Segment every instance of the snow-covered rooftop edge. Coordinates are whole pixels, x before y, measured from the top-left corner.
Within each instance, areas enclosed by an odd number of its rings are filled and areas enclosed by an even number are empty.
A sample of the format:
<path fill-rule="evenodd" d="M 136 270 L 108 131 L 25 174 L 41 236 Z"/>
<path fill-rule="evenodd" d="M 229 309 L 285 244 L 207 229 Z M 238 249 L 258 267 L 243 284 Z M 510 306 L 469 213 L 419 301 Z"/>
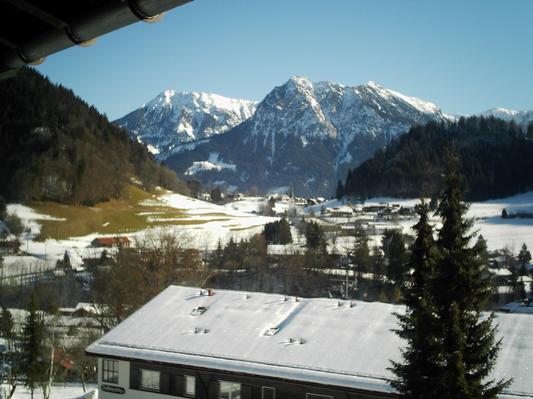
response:
<path fill-rule="evenodd" d="M 224 290 L 217 290 L 213 296 L 202 295 L 199 288 L 170 286 L 115 328 L 87 348 L 88 354 L 150 361 L 223 370 L 335 386 L 382 392 L 395 392 L 388 382 L 393 376 L 388 369 L 391 360 L 399 360 L 402 341 L 390 330 L 397 326 L 393 312 L 404 312 L 404 306 L 357 301 L 317 298 L 287 298 L 282 295 Z M 492 378 L 514 378 L 513 382 L 502 398 L 520 397 L 533 398 L 533 384 L 531 380 L 533 345 L 532 335 L 533 315 L 499 313 L 497 319 L 499 336 L 503 338 L 503 343 Z M 191 310 L 199 306 L 207 307 L 207 311 L 199 316 L 191 316 Z M 279 327 L 279 331 L 270 337 L 263 333 L 272 327 Z M 206 329 L 207 333 L 194 333 L 199 328 Z M 304 344 L 298 344 L 298 337 L 304 338 Z"/>

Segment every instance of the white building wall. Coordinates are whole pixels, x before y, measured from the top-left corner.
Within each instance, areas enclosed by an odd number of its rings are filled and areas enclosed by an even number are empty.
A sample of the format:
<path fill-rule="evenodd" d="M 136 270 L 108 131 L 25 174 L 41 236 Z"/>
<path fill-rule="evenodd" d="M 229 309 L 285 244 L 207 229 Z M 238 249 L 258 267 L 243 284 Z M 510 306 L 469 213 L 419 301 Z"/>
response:
<path fill-rule="evenodd" d="M 102 381 L 102 358 L 98 358 L 98 398 L 101 399 L 169 399 L 169 395 L 165 395 L 147 391 L 136 390 L 132 390 L 129 388 L 130 384 L 130 363 L 126 361 L 118 361 L 119 375 L 118 380 L 118 384 L 111 384 Z M 101 389 L 102 385 L 109 385 L 124 388 L 125 392 L 126 393 L 122 394 L 107 392 Z M 172 397 L 180 399 L 191 399 L 189 398 L 183 398 L 172 396 Z"/>

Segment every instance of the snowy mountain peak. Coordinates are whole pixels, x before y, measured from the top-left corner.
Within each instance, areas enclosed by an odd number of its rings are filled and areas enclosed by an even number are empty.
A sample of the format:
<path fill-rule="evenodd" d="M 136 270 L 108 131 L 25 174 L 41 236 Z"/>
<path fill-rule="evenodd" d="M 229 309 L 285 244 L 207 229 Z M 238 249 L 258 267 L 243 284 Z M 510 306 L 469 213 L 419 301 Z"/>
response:
<path fill-rule="evenodd" d="M 380 96 L 387 100 L 394 100 L 394 99 L 402 101 L 408 104 L 417 110 L 423 113 L 428 114 L 442 114 L 440 108 L 436 105 L 434 103 L 419 99 L 419 98 L 408 96 L 390 89 L 387 89 L 377 83 L 373 81 L 369 81 L 365 86 L 373 91 Z"/>
<path fill-rule="evenodd" d="M 371 80 L 367 82 L 366 85 L 367 86 L 373 89 L 380 90 L 384 89 L 382 88 L 384 87 L 380 85 L 374 81 Z"/>
<path fill-rule="evenodd" d="M 160 159 L 164 159 L 174 152 L 179 151 L 183 144 L 205 139 L 217 134 L 223 133 L 251 117 L 255 111 L 256 105 L 254 101 L 230 98 L 211 93 L 199 92 L 178 92 L 172 89 L 166 89 L 153 99 L 135 111 L 114 122 L 125 128 L 140 141 L 146 144 L 152 153 Z"/>
<path fill-rule="evenodd" d="M 493 108 L 486 111 L 480 114 L 487 117 L 491 116 L 502 119 L 508 121 L 514 121 L 519 125 L 525 128 L 530 124 L 533 123 L 533 111 L 522 110 L 520 111 L 504 108 L 498 107 L 500 108 Z"/>

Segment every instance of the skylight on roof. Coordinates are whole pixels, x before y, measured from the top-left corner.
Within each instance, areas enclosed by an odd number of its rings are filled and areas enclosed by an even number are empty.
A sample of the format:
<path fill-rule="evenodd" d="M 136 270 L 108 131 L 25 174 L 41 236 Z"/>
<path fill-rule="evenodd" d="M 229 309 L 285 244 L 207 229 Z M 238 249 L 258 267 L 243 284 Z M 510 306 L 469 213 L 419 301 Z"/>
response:
<path fill-rule="evenodd" d="M 198 316 L 204 313 L 207 309 L 207 307 L 203 306 L 198 306 L 200 307 L 196 307 L 191 311 L 190 315 L 194 316 Z"/>
<path fill-rule="evenodd" d="M 276 327 L 273 327 L 268 329 L 264 332 L 264 336 L 272 336 L 276 334 L 280 331 L 280 329 Z"/>

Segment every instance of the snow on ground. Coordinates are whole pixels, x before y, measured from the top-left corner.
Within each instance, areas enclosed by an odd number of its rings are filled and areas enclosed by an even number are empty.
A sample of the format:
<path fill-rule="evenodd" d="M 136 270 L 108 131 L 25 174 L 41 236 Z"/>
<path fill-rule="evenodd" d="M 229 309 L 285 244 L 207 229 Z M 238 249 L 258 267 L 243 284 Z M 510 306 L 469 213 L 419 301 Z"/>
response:
<path fill-rule="evenodd" d="M 239 207 L 235 209 L 228 206 L 222 206 L 177 194 L 166 194 L 161 197 L 161 201 L 167 205 L 182 210 L 187 217 L 178 220 L 185 223 L 188 219 L 194 221 L 201 221 L 202 223 L 189 224 L 183 223 L 161 228 L 156 228 L 147 230 L 155 231 L 162 230 L 170 231 L 185 238 L 184 245 L 204 249 L 215 249 L 219 240 L 224 244 L 231 238 L 238 241 L 249 238 L 255 234 L 262 232 L 264 224 L 279 219 L 271 217 L 259 216 L 241 211 Z M 142 236 L 146 231 L 136 233 L 134 236 Z"/>
<path fill-rule="evenodd" d="M 228 203 L 224 205 L 225 208 L 241 212 L 250 213 L 258 212 L 261 206 L 265 204 L 266 202 L 265 198 L 261 197 L 246 197 L 246 198 Z"/>
<path fill-rule="evenodd" d="M 86 388 L 87 392 L 84 392 L 81 384 L 76 384 L 71 383 L 67 384 L 61 384 L 53 385 L 52 388 L 50 398 L 57 399 L 98 399 L 98 394 L 93 385 L 87 385 Z M 28 399 L 32 396 L 30 392 L 26 387 L 18 386 L 12 398 L 15 399 Z M 42 393 L 40 389 L 36 389 L 34 392 L 34 397 L 37 398 L 42 397 Z"/>
<path fill-rule="evenodd" d="M 59 221 L 65 219 L 58 218 L 48 215 L 41 214 L 30 208 L 26 206 L 19 204 L 7 204 L 7 210 L 8 214 L 16 214 L 21 220 L 25 228 L 29 229 L 30 235 L 34 237 L 39 234 L 40 230 L 40 224 L 37 222 L 40 220 L 54 220 Z"/>
<path fill-rule="evenodd" d="M 185 217 L 175 218 L 176 224 L 163 227 L 151 228 L 127 235 L 133 238 L 140 238 L 148 232 L 156 233 L 165 230 L 183 237 L 184 245 L 204 249 L 214 249 L 220 239 L 223 245 L 231 238 L 235 240 L 247 239 L 263 230 L 264 224 L 278 219 L 254 214 L 265 201 L 263 197 L 249 197 L 231 202 L 222 206 L 174 193 L 168 193 L 144 203 L 146 205 L 159 206 L 163 204 L 181 210 Z M 472 203 L 468 215 L 476 218 L 475 229 L 487 239 L 490 250 L 507 247 L 516 254 L 523 243 L 533 249 L 533 219 L 501 219 L 501 212 L 504 207 L 511 213 L 529 211 L 533 211 L 533 191 L 503 199 Z M 100 234 L 92 234 L 81 237 L 73 237 L 67 240 L 55 240 L 49 239 L 44 242 L 36 242 L 32 240 L 40 229 L 39 220 L 50 219 L 50 216 L 40 214 L 28 207 L 17 204 L 9 204 L 8 212 L 17 214 L 22 220 L 25 226 L 31 228 L 31 234 L 23 235 L 21 249 L 31 256 L 40 259 L 47 268 L 53 267 L 58 259 L 62 259 L 66 250 L 74 266 L 80 264 L 83 257 L 98 257 L 102 249 L 90 248 L 90 242 Z M 411 208 L 418 203 L 419 199 L 402 199 L 381 197 L 371 199 L 365 202 L 365 206 L 392 203 Z M 338 208 L 347 205 L 344 201 L 333 199 L 312 207 L 303 208 L 308 215 L 312 210 L 319 216 L 321 207 Z M 341 253 L 353 245 L 353 239 L 349 237 L 337 237 L 334 243 L 330 243 L 330 249 Z M 289 247 L 272 248 L 272 253 L 292 253 L 304 243 L 296 243 Z M 416 219 L 397 221 L 405 233 L 411 233 Z M 288 209 L 288 203 L 277 200 L 275 210 L 282 211 Z M 380 235 L 370 237 L 372 245 L 381 245 Z M 26 268 L 35 263 L 33 258 L 23 259 L 18 260 L 26 264 Z M 153 212 L 149 218 L 158 219 L 158 212 Z M 438 219 L 433 219 L 434 223 L 439 227 Z M 340 222 L 340 218 L 335 218 L 335 222 Z"/>
<path fill-rule="evenodd" d="M 476 218 L 474 228 L 487 239 L 489 251 L 507 247 L 516 254 L 524 242 L 529 248 L 533 248 L 533 219 L 501 219 L 501 213 L 504 208 L 510 213 L 523 212 L 533 212 L 533 191 L 502 199 L 497 199 L 471 203 L 468 216 Z M 404 207 L 412 207 L 419 203 L 419 199 L 403 199 L 387 197 L 377 197 L 365 201 L 364 206 L 387 204 L 398 204 Z M 312 209 L 318 215 L 322 206 L 333 208 L 343 206 L 346 202 L 334 199 L 306 209 L 307 214 Z M 416 220 L 399 221 L 405 233 L 412 233 L 411 227 L 415 224 Z M 435 224 L 439 227 L 438 221 L 434 219 Z"/>
<path fill-rule="evenodd" d="M 157 234 L 162 231 L 168 231 L 183 238 L 183 245 L 203 249 L 211 249 L 215 248 L 219 240 L 224 244 L 231 238 L 235 240 L 247 239 L 256 234 L 262 232 L 264 224 L 279 219 L 270 217 L 259 216 L 236 209 L 207 202 L 178 194 L 162 194 L 159 198 L 145 201 L 144 205 L 160 206 L 163 204 L 181 210 L 185 216 L 167 221 L 175 221 L 176 225 L 151 228 L 127 234 L 130 238 L 141 238 L 148 233 Z M 103 249 L 89 247 L 93 239 L 102 235 L 96 233 L 64 240 L 48 239 L 42 242 L 33 241 L 40 230 L 39 220 L 54 219 L 50 216 L 39 214 L 30 208 L 19 204 L 9 204 L 8 211 L 16 214 L 21 218 L 24 225 L 31 228 L 31 234 L 23 235 L 21 250 L 27 253 L 30 257 L 16 257 L 19 265 L 24 270 L 30 268 L 38 259 L 42 262 L 45 268 L 49 269 L 54 267 L 57 260 L 63 259 L 65 252 L 68 253 L 71 263 L 75 267 L 82 264 L 82 258 L 92 258 L 99 257 Z M 148 219 L 163 221 L 157 217 L 159 212 L 153 212 Z"/>
<path fill-rule="evenodd" d="M 46 262 L 38 257 L 32 256 L 3 256 L 3 264 L 0 270 L 0 278 L 7 277 L 11 277 L 23 273 L 28 273 L 39 272 L 49 270 L 54 268 L 55 263 Z"/>

